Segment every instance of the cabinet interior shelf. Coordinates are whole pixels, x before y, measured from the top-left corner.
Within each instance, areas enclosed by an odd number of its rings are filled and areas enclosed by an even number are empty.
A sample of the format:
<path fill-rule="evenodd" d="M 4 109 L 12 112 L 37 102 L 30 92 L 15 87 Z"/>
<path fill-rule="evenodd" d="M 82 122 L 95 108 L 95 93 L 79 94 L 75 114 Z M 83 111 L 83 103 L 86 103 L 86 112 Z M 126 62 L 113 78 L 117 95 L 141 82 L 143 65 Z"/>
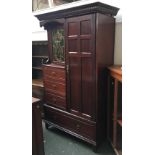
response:
<path fill-rule="evenodd" d="M 32 69 L 41 70 L 42 70 L 42 67 L 32 67 Z"/>
<path fill-rule="evenodd" d="M 35 86 L 44 87 L 42 79 L 32 79 L 32 85 Z"/>

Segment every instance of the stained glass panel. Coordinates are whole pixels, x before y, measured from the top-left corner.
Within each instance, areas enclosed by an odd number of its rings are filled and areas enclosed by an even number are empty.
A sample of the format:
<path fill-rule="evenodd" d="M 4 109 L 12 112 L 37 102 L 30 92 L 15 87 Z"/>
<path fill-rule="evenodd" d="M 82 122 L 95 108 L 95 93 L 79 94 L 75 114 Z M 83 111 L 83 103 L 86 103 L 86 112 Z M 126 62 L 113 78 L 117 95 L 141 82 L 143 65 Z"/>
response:
<path fill-rule="evenodd" d="M 56 29 L 52 31 L 52 45 L 53 57 L 53 61 L 62 62 L 64 62 L 64 29 Z"/>

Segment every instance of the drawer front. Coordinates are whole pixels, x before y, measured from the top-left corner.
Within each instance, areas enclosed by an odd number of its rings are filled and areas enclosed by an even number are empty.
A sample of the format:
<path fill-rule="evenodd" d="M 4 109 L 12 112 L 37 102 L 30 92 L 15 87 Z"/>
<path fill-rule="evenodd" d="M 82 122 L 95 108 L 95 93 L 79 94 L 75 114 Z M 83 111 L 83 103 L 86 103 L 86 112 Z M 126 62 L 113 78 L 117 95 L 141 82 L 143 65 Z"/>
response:
<path fill-rule="evenodd" d="M 81 121 L 76 119 L 76 118 L 69 116 L 67 116 L 67 115 L 60 112 L 58 112 L 52 109 L 53 108 L 45 107 L 45 118 L 50 121 L 66 129 L 70 129 L 69 130 L 85 137 L 89 139 L 94 140 L 96 139 L 96 128 L 94 124 L 89 124 L 86 122 Z"/>
<path fill-rule="evenodd" d="M 46 103 L 49 105 L 52 105 L 60 108 L 64 108 L 62 109 L 66 108 L 66 102 L 65 98 L 58 96 L 57 96 L 54 94 L 49 93 L 45 92 L 44 97 L 46 98 L 44 98 Z"/>
<path fill-rule="evenodd" d="M 44 81 L 44 84 L 45 92 L 57 94 L 57 95 L 65 97 L 66 93 L 64 92 L 66 92 L 66 88 L 64 84 L 60 83 L 56 83 L 52 81 L 48 82 L 50 81 Z"/>
<path fill-rule="evenodd" d="M 44 80 L 46 81 L 47 79 L 49 81 L 53 79 L 53 80 L 61 82 L 65 82 L 65 70 L 62 68 L 48 67 L 44 66 L 43 69 Z"/>

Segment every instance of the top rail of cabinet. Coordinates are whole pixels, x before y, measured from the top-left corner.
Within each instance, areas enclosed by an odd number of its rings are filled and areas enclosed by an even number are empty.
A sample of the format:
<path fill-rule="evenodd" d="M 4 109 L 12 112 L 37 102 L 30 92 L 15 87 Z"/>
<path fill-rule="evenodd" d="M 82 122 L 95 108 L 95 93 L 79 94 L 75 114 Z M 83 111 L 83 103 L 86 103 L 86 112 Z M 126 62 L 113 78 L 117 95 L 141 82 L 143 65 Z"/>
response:
<path fill-rule="evenodd" d="M 100 13 L 111 16 L 116 16 L 119 10 L 119 8 L 106 4 L 100 2 L 96 2 L 90 3 L 90 1 L 87 5 L 87 3 L 72 3 L 72 5 L 70 4 L 67 5 L 67 4 L 63 6 L 59 6 L 45 10 L 40 11 L 33 13 L 34 16 L 38 18 L 40 22 L 40 26 L 44 26 L 47 22 L 53 22 L 51 21 L 57 19 L 62 18 L 66 18 L 70 17 L 83 15 L 87 14 L 96 13 Z"/>

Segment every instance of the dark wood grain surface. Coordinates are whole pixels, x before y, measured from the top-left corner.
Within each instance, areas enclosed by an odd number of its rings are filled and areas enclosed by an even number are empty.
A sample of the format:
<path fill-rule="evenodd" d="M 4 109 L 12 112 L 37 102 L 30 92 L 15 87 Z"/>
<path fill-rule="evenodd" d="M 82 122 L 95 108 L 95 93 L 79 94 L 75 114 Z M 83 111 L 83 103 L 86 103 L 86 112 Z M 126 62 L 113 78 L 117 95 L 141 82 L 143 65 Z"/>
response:
<path fill-rule="evenodd" d="M 47 104 L 52 105 L 56 107 L 58 107 L 62 109 L 66 109 L 66 82 L 65 84 L 66 77 L 65 73 L 64 66 L 61 66 L 56 64 L 53 64 L 49 65 L 43 65 L 43 71 L 44 89 L 44 100 Z"/>
<path fill-rule="evenodd" d="M 51 46 L 49 46 L 51 54 L 51 62 L 43 66 L 43 73 L 45 89 L 44 107 L 45 111 L 45 118 L 46 122 L 53 125 L 59 129 L 64 131 L 77 137 L 97 147 L 106 135 L 107 105 L 107 90 L 108 74 L 107 67 L 113 64 L 114 54 L 114 43 L 115 23 L 115 19 L 111 16 L 111 12 L 108 13 L 108 9 L 104 15 L 102 11 L 97 10 L 93 12 L 94 8 L 88 12 L 88 8 L 87 9 L 84 7 L 76 11 L 76 16 L 72 11 L 70 16 L 64 15 L 66 18 L 61 23 L 65 33 L 65 64 L 56 64 L 52 59 L 52 50 Z M 51 45 L 51 33 L 53 29 L 52 22 L 56 28 L 58 26 L 61 24 L 56 21 L 62 16 L 62 12 L 58 12 L 61 14 L 55 14 L 48 13 L 45 15 L 38 15 L 38 17 L 41 21 L 45 20 L 43 24 L 50 34 L 49 42 Z M 77 12 L 83 11 L 83 9 L 87 10 L 84 14 L 77 14 Z"/>
<path fill-rule="evenodd" d="M 109 72 L 108 89 L 108 100 L 107 117 L 107 128 L 108 132 L 107 137 L 111 143 L 116 153 L 117 154 L 121 155 L 122 153 L 122 70 L 121 66 L 110 66 L 109 68 L 108 66 Z"/>
<path fill-rule="evenodd" d="M 44 155 L 44 147 L 43 138 L 42 123 L 41 114 L 40 105 L 39 101 L 40 103 L 40 99 L 32 97 L 32 155 Z"/>
<path fill-rule="evenodd" d="M 43 13 L 39 14 L 34 15 L 40 20 L 40 25 L 46 27 L 44 28 L 48 27 L 48 24 L 54 22 L 55 24 L 55 20 L 57 23 L 57 19 L 73 17 L 77 16 L 81 16 L 82 15 L 95 13 L 99 12 L 106 15 L 111 16 L 115 16 L 117 13 L 119 9 L 119 8 L 112 6 L 110 6 L 110 5 L 99 2 L 95 2 L 93 3 L 87 4 L 85 5 L 77 6 L 62 10 L 54 11 L 49 12 L 42 14 Z"/>

